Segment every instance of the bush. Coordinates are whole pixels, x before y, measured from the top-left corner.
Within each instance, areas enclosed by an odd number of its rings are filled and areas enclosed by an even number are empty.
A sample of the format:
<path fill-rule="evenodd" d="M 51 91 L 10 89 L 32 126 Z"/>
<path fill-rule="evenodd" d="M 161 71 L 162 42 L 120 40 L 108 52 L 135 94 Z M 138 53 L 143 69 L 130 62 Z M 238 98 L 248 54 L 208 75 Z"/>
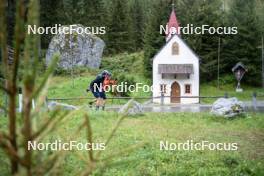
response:
<path fill-rule="evenodd" d="M 55 75 L 70 75 L 70 71 L 59 67 L 57 67 L 54 72 Z"/>
<path fill-rule="evenodd" d="M 121 84 L 123 81 L 123 83 L 127 83 L 126 85 L 128 86 L 133 85 L 137 84 L 136 83 L 134 76 L 126 74 L 120 73 L 115 71 L 114 73 L 113 71 L 113 76 L 112 76 L 116 81 L 117 79 L 117 84 Z M 131 94 L 128 92 L 117 92 L 117 90 L 115 90 L 110 92 L 114 92 L 112 94 L 116 96 L 123 96 L 127 97 Z"/>
<path fill-rule="evenodd" d="M 71 76 L 72 72 L 74 76 L 74 77 L 79 76 L 86 73 L 91 73 L 89 74 L 95 75 L 99 73 L 97 72 L 101 72 L 97 69 L 95 69 L 82 66 L 75 66 L 77 67 L 73 67 L 73 71 L 70 67 L 70 69 L 65 69 L 58 67 L 55 69 L 55 73 L 53 74 L 57 75 L 66 76 Z"/>
<path fill-rule="evenodd" d="M 119 55 L 108 57 L 103 58 L 102 61 L 101 67 L 102 69 L 106 69 L 110 71 L 112 71 L 114 70 L 118 72 L 135 73 L 139 73 L 139 74 L 143 73 L 143 55 L 140 51 L 140 53 L 136 53 L 130 54 L 124 53 Z"/>
<path fill-rule="evenodd" d="M 229 74 L 227 75 L 221 76 L 219 79 L 219 86 L 221 87 L 225 87 L 227 85 L 236 85 L 237 82 L 235 76 L 233 74 Z M 212 83 L 212 84 L 216 86 L 217 86 L 217 79 L 214 80 L 210 82 Z"/>

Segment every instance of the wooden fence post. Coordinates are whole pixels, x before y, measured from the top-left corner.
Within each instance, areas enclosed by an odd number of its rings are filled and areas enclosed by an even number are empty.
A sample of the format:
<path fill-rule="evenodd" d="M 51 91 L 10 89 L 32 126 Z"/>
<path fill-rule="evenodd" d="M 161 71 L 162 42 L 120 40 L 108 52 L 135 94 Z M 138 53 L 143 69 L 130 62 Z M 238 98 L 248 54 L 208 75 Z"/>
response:
<path fill-rule="evenodd" d="M 252 102 L 253 110 L 256 111 L 257 111 L 257 99 L 256 101 L 257 93 L 255 92 L 253 92 L 252 97 Z"/>
<path fill-rule="evenodd" d="M 162 91 L 161 96 L 161 105 L 164 105 L 164 93 Z"/>

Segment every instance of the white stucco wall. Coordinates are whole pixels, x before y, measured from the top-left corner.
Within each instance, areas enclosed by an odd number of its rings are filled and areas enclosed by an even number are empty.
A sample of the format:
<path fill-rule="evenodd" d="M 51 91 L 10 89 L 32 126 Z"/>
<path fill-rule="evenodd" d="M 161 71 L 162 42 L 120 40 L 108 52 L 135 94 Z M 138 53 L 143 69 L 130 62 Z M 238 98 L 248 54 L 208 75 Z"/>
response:
<path fill-rule="evenodd" d="M 153 97 L 154 97 L 160 96 L 160 84 L 166 84 L 166 92 L 165 96 L 170 96 L 171 92 L 171 84 L 176 81 L 177 81 L 180 86 L 181 97 L 182 96 L 199 96 L 199 59 L 182 40 L 176 35 L 174 35 L 172 39 L 168 41 L 168 42 L 158 54 L 154 57 L 153 62 Z M 193 64 L 194 74 L 190 74 L 190 78 L 188 79 L 184 77 L 177 76 L 177 78 L 175 79 L 166 78 L 164 79 L 161 78 L 161 74 L 158 73 L 158 65 L 160 64 Z M 181 100 L 180 100 L 182 104 L 199 103 L 199 99 L 197 98 L 181 98 Z M 176 41 L 179 45 L 179 55 L 172 55 L 172 44 Z M 185 94 L 185 84 L 191 84 L 191 93 L 189 94 Z M 170 104 L 170 98 L 165 98 L 164 103 L 166 104 Z M 159 99 L 154 99 L 152 100 L 156 103 L 161 103 Z"/>

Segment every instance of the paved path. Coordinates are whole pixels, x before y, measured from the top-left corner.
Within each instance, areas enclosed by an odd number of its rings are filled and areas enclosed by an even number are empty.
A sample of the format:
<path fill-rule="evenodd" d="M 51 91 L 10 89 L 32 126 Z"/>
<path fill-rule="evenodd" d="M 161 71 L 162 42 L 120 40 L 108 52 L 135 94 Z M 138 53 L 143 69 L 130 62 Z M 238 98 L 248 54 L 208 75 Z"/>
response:
<path fill-rule="evenodd" d="M 186 105 L 182 104 L 166 105 L 162 106 L 163 105 L 158 105 L 150 104 L 148 105 L 144 105 L 143 108 L 145 112 L 199 112 L 210 111 L 212 106 L 213 105 L 199 104 L 190 104 Z M 257 104 L 257 112 L 264 112 L 264 101 L 258 101 Z M 110 106 L 106 107 L 106 110 L 111 111 L 117 111 L 123 106 L 121 105 L 118 105 L 114 106 Z M 246 106 L 246 111 L 254 111 L 254 109 L 251 102 L 244 102 Z"/>
<path fill-rule="evenodd" d="M 165 106 L 154 104 L 146 104 L 148 105 L 143 105 L 143 110 L 146 112 L 199 112 L 210 111 L 212 106 L 213 105 L 207 104 L 189 104 L 187 105 L 181 104 L 163 105 Z M 253 109 L 252 102 L 246 101 L 248 102 L 244 102 L 246 106 L 246 111 L 253 111 L 260 112 L 264 113 L 264 101 L 257 101 L 257 105 L 255 110 L 254 107 Z M 113 105 L 109 106 L 106 106 L 106 110 L 109 111 L 117 111 L 124 105 Z M 1 108 L 0 110 L 0 114 L 4 113 L 4 112 Z M 72 106 L 73 105 L 69 105 L 65 104 L 68 106 Z M 76 107 L 77 109 L 81 107 Z M 87 107 L 90 109 L 88 106 Z"/>

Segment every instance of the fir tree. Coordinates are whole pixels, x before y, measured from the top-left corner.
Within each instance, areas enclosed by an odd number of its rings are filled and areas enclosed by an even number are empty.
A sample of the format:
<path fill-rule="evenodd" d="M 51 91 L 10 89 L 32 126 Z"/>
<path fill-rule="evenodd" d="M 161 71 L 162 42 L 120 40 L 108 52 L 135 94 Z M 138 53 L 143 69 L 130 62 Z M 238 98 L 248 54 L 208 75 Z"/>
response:
<path fill-rule="evenodd" d="M 11 47 L 13 45 L 12 40 L 13 42 L 13 35 L 15 23 L 15 10 L 16 4 L 15 0 L 8 0 L 7 3 L 8 1 L 7 5 L 8 3 L 7 10 L 7 23 L 8 39 L 8 43 Z"/>
<path fill-rule="evenodd" d="M 221 15 L 222 11 L 221 10 L 221 4 L 219 0 L 208 1 L 208 0 L 203 1 L 189 0 L 184 0 L 176 6 L 178 14 L 182 28 L 188 24 L 193 24 L 195 28 L 204 25 L 215 27 L 222 26 L 223 22 L 223 18 Z M 195 52 L 200 58 L 200 68 L 201 72 L 200 72 L 202 80 L 205 81 L 216 79 L 217 73 L 218 41 L 220 36 L 216 34 L 210 34 L 207 32 L 199 35 L 195 34 L 188 34 L 186 35 L 182 34 L 181 36 Z M 221 62 L 221 68 L 223 65 Z"/>
<path fill-rule="evenodd" d="M 218 45 L 219 37 L 222 37 L 216 33 L 215 34 L 211 34 L 207 31 L 204 35 L 199 35 L 199 39 L 200 43 L 196 49 L 196 50 L 199 55 L 201 59 L 200 66 L 201 72 L 201 76 L 205 82 L 207 80 L 212 80 L 216 78 L 217 76 L 217 72 L 218 64 L 217 66 L 218 52 Z M 213 2 L 211 1 L 202 1 L 200 6 L 198 18 L 199 24 L 200 25 L 206 24 L 215 28 L 220 27 L 222 23 L 220 13 L 220 9 L 221 5 L 218 0 L 214 0 Z M 222 62 L 221 64 L 221 68 L 222 68 L 223 64 Z"/>
<path fill-rule="evenodd" d="M 143 34 L 144 20 L 144 16 L 141 2 L 139 1 L 141 0 L 134 0 L 132 3 L 131 8 L 131 12 L 133 28 L 133 37 L 135 44 L 135 49 L 141 49 L 143 45 Z"/>
<path fill-rule="evenodd" d="M 125 1 L 119 0 L 113 0 L 110 6 L 108 18 L 110 18 L 106 21 L 108 21 L 107 29 L 106 44 L 108 53 L 115 54 L 113 53 L 118 53 L 126 51 L 130 51 L 133 50 L 132 28 L 131 20 L 129 19 L 128 12 L 128 7 Z"/>
<path fill-rule="evenodd" d="M 104 11 L 104 5 L 102 0 L 88 0 L 90 1 L 85 0 L 81 0 L 79 11 L 79 12 L 82 16 L 81 17 L 81 23 L 86 26 L 92 26 L 96 27 L 103 26 L 103 17 L 105 16 Z"/>
<path fill-rule="evenodd" d="M 151 10 L 147 19 L 144 36 L 144 63 L 145 76 L 147 77 L 151 77 L 152 73 L 152 66 L 153 58 L 158 51 L 165 43 L 165 36 L 164 36 L 159 33 L 160 25 L 166 25 L 166 23 L 168 19 L 170 3 L 169 1 L 164 1 L 160 0 L 154 4 Z"/>
<path fill-rule="evenodd" d="M 84 11 L 84 1 L 68 0 L 62 0 L 63 2 L 63 6 L 61 10 L 60 11 L 62 12 L 60 12 L 63 16 L 61 21 L 65 24 L 81 24 L 83 16 L 85 12 Z"/>
<path fill-rule="evenodd" d="M 231 69 L 236 63 L 241 61 L 248 69 L 248 71 L 245 75 L 245 81 L 253 85 L 261 85 L 261 65 L 260 50 L 256 48 L 261 44 L 260 35 L 257 17 L 255 9 L 255 0 L 250 1 L 244 0 L 234 0 L 231 6 L 230 12 L 228 16 L 230 26 L 236 26 L 238 29 L 238 34 L 230 36 L 227 38 L 225 50 L 226 54 L 225 56 L 225 60 L 228 64 L 227 70 L 231 70 Z"/>
<path fill-rule="evenodd" d="M 55 25 L 56 24 L 63 24 L 64 20 L 63 20 L 61 12 L 63 5 L 63 0 L 59 0 L 53 1 L 55 0 L 40 0 L 40 26 L 46 27 L 50 27 Z M 52 35 L 50 34 L 44 34 L 46 35 L 41 35 L 41 44 L 42 48 L 48 48 L 49 43 L 52 37 Z"/>

